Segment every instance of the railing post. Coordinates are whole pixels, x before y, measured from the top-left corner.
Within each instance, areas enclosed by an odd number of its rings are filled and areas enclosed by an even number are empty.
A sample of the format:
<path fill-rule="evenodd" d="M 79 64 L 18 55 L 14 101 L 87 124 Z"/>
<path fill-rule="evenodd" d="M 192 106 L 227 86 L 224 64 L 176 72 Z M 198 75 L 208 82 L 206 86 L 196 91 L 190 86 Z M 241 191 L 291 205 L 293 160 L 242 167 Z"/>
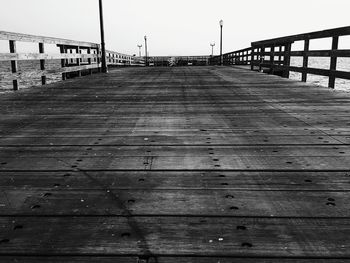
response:
<path fill-rule="evenodd" d="M 289 72 L 290 62 L 290 57 L 291 47 L 291 43 L 287 43 L 285 46 L 284 59 L 284 63 L 282 64 L 286 67 L 283 72 L 283 77 L 285 78 L 289 78 L 290 70 Z"/>
<path fill-rule="evenodd" d="M 274 59 L 275 53 L 274 55 L 275 51 L 275 45 L 274 45 L 272 46 L 271 47 L 270 53 L 271 51 L 270 60 L 270 67 L 269 74 L 274 74 Z"/>
<path fill-rule="evenodd" d="M 279 54 L 279 60 L 278 58 L 279 64 L 280 66 L 282 59 L 281 51 L 282 53 L 282 46 L 280 45 L 278 50 Z"/>
<path fill-rule="evenodd" d="M 98 68 L 98 72 L 101 73 L 102 71 L 100 63 L 101 63 L 101 54 L 99 46 L 96 50 L 97 54 L 97 58 Z"/>
<path fill-rule="evenodd" d="M 39 43 L 39 52 L 40 54 L 44 54 L 45 50 L 44 52 L 44 43 Z M 46 60 L 42 59 L 40 61 L 40 70 L 44 71 L 45 69 L 45 61 Z M 46 76 L 44 75 L 42 75 L 41 78 L 42 85 L 45 85 L 46 83 Z"/>
<path fill-rule="evenodd" d="M 80 48 L 78 45 L 76 48 L 76 54 L 79 55 L 82 53 Z M 77 58 L 76 62 L 77 66 L 80 66 L 81 64 L 81 58 Z M 82 75 L 82 71 L 80 70 L 78 70 L 78 77 L 81 77 Z"/>
<path fill-rule="evenodd" d="M 251 63 L 250 61 L 251 65 L 251 70 L 253 71 L 254 70 L 255 58 L 254 59 L 255 55 L 255 48 L 251 47 Z"/>
<path fill-rule="evenodd" d="M 330 65 L 330 72 L 328 88 L 329 87 L 334 89 L 335 87 L 335 75 L 333 71 L 335 71 L 337 66 L 337 57 L 333 55 L 331 58 Z M 332 40 L 332 51 L 334 51 L 338 49 L 339 36 L 334 36 Z M 332 54 L 334 54 L 333 52 Z"/>
<path fill-rule="evenodd" d="M 66 54 L 67 52 L 67 48 L 63 45 L 59 45 L 60 49 L 60 53 L 62 54 Z M 63 58 L 61 60 L 61 66 L 62 68 L 66 67 L 67 63 L 67 59 Z M 67 74 L 66 73 L 62 73 L 62 80 L 66 80 L 67 76 Z"/>
<path fill-rule="evenodd" d="M 16 53 L 16 41 L 10 39 L 9 44 L 10 53 Z M 17 61 L 15 60 L 11 60 L 11 69 L 12 73 L 17 73 L 18 69 Z M 15 79 L 13 81 L 13 90 L 18 90 L 18 81 L 19 80 Z"/>
<path fill-rule="evenodd" d="M 309 46 L 310 40 L 308 39 L 306 39 L 304 43 L 304 47 L 303 62 L 303 68 L 302 77 L 302 81 L 305 82 L 307 81 L 307 73 L 308 61 L 308 57 L 307 53 L 309 50 Z"/>
<path fill-rule="evenodd" d="M 260 48 L 260 55 L 259 68 L 259 72 L 263 71 L 262 70 L 262 62 L 263 64 L 265 57 L 265 53 L 264 55 L 265 51 L 265 47 L 264 46 Z"/>
<path fill-rule="evenodd" d="M 91 47 L 88 47 L 87 50 L 87 54 L 91 55 Z M 90 58 L 88 58 L 88 64 L 91 65 L 92 65 L 92 59 Z M 92 75 L 92 69 L 89 69 L 89 74 Z"/>

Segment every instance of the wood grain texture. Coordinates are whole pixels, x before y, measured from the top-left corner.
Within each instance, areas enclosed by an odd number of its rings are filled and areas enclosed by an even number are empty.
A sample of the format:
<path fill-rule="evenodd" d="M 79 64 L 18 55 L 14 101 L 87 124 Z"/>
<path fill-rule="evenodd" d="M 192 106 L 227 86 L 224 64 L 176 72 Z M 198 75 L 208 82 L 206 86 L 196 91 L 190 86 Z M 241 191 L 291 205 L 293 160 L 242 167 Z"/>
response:
<path fill-rule="evenodd" d="M 38 43 L 57 44 L 75 46 L 89 47 L 98 48 L 99 46 L 98 44 L 87 42 L 77 41 L 64 39 L 49 37 L 40 36 L 25 34 L 10 32 L 4 31 L 0 31 L 0 39 L 3 40 L 12 40 L 26 42 L 34 42 Z"/>
<path fill-rule="evenodd" d="M 68 53 L 56 54 L 36 53 L 0 53 L 0 61 L 19 60 L 42 60 L 63 59 L 79 59 L 77 58 L 86 59 L 93 59 L 98 57 L 98 55 L 96 54 L 75 54 L 77 53 L 72 54 Z"/>
<path fill-rule="evenodd" d="M 176 68 L 126 68 L 113 70 L 108 74 L 101 74 L 3 95 L 0 99 L 0 262 L 199 262 L 204 263 L 225 262 L 348 262 L 350 258 L 349 172 L 350 148 L 349 93 L 343 93 L 233 67 L 180 67 Z"/>
<path fill-rule="evenodd" d="M 102 257 L 94 256 L 87 256 L 83 257 L 71 256 L 63 257 L 65 256 L 42 256 L 38 257 L 34 256 L 13 256 L 11 257 L 2 257 L 1 260 L 5 263 L 35 263 L 39 262 L 68 263 L 101 262 L 102 263 L 133 263 L 137 262 L 162 263 L 168 263 L 170 262 L 179 263 L 239 263 L 243 262 L 250 263 L 275 263 L 279 262 L 294 263 L 341 263 L 345 263 L 350 261 L 346 259 L 316 258 L 318 259 L 306 258 L 291 259 L 289 258 L 263 258 L 233 257 L 184 257 L 180 256 L 174 257 L 169 256 L 155 257 L 150 256 L 145 258 L 122 256 L 121 257 L 115 256 L 106 256 Z"/>
<path fill-rule="evenodd" d="M 85 171 L 71 171 L 67 172 L 61 171 L 52 172 L 6 171 L 0 172 L 0 190 L 17 190 L 24 189 L 50 191 L 57 184 L 71 190 L 102 190 L 106 188 L 110 189 L 137 190 L 157 189 L 160 190 L 170 189 L 175 190 L 209 190 L 213 189 L 230 190 L 255 190 L 276 191 L 280 190 L 297 191 L 321 191 L 325 189 L 329 191 L 337 191 L 350 190 L 350 172 L 346 171 L 342 172 L 332 172 L 296 171 L 292 172 L 280 171 L 260 171 L 256 172 L 248 171 L 233 172 L 229 171 L 160 171 L 147 170 L 143 171 L 88 171 L 88 175 L 100 182 L 99 184 L 87 179 Z"/>
<path fill-rule="evenodd" d="M 348 219 L 294 219 L 234 218 L 182 217 L 67 217 L 60 218 L 48 217 L 41 218 L 31 217 L 16 218 L 7 217 L 0 219 L 0 226 L 3 230 L 2 236 L 10 241 L 1 243 L 0 254 L 24 252 L 29 255 L 38 255 L 42 254 L 51 255 L 59 254 L 66 255 L 82 254 L 93 255 L 137 255 L 151 252 L 150 255 L 172 255 L 187 256 L 191 255 L 204 256 L 227 256 L 292 257 L 349 257 L 349 246 L 348 237 L 350 233 L 350 223 Z"/>

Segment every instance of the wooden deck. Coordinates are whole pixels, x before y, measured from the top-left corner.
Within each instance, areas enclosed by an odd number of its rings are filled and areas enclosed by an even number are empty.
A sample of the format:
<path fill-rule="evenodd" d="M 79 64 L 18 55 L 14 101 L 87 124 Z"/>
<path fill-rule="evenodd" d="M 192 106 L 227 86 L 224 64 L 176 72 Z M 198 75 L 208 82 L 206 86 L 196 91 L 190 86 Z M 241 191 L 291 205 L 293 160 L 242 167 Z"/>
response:
<path fill-rule="evenodd" d="M 232 67 L 180 67 L 176 68 L 129 68 L 113 70 L 107 75 L 101 74 L 17 92 L 0 96 L 0 262 L 141 262 L 182 262 L 220 263 L 241 262 L 350 262 L 350 95 L 281 78 Z"/>

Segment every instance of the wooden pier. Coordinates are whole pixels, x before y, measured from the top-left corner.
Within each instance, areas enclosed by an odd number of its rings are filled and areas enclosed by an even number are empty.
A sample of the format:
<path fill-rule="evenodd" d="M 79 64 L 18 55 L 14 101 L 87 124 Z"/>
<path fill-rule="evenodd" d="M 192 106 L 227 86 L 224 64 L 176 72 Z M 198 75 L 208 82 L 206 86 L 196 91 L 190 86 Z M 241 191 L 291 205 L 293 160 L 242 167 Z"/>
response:
<path fill-rule="evenodd" d="M 0 100 L 0 262 L 141 262 L 182 262 L 220 263 L 243 262 L 350 262 L 350 93 L 343 93 L 241 68 L 229 67 L 126 68 L 111 70 L 110 74 L 100 74 L 1 95 Z"/>

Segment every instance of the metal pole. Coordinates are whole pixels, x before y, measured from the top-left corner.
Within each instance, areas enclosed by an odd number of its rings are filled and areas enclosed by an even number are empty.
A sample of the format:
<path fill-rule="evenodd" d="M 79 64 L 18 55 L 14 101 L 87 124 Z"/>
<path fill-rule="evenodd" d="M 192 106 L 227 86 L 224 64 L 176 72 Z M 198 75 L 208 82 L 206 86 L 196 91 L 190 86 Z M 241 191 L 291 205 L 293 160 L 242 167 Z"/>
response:
<path fill-rule="evenodd" d="M 220 30 L 221 28 L 220 33 L 220 65 L 224 64 L 223 63 L 222 50 L 222 33 L 223 25 L 220 25 Z"/>
<path fill-rule="evenodd" d="M 148 60 L 147 45 L 147 36 L 144 36 L 145 42 L 145 66 L 148 66 Z"/>
<path fill-rule="evenodd" d="M 102 61 L 102 71 L 103 73 L 107 73 L 108 69 L 107 71 L 106 54 L 105 46 L 104 31 L 103 14 L 103 9 L 102 0 L 99 0 L 99 5 L 100 19 L 100 23 L 101 39 L 101 43 Z"/>

